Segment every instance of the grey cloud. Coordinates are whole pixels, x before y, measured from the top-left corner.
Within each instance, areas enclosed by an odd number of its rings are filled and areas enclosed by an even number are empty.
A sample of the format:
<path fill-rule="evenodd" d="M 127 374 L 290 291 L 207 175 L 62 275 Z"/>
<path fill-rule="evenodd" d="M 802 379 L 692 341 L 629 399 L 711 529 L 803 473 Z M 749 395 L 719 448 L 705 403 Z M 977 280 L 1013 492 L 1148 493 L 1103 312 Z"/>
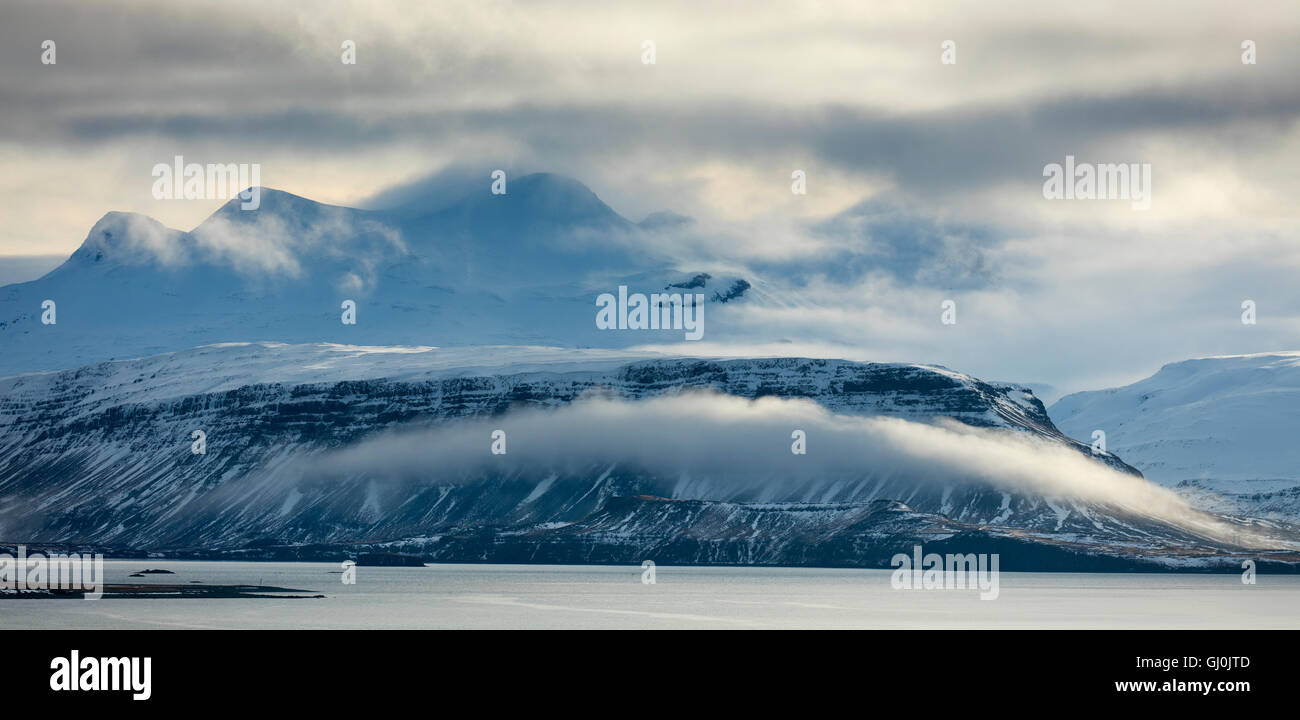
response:
<path fill-rule="evenodd" d="M 453 6 L 428 38 L 383 36 L 372 26 L 340 19 L 323 32 L 282 8 L 195 4 L 182 13 L 147 3 L 110 7 L 30 2 L 12 9 L 0 34 L 0 102 L 7 110 L 0 137 L 30 145 L 94 145 L 141 137 L 172 144 L 222 143 L 251 149 L 284 148 L 306 154 L 367 149 L 398 144 L 455 149 L 456 162 L 471 162 L 503 145 L 505 157 L 524 158 L 531 168 L 577 174 L 613 157 L 647 153 L 681 165 L 712 158 L 734 162 L 811 157 L 824 169 L 888 178 L 914 198 L 1004 182 L 1034 182 L 1044 165 L 1069 153 L 1114 156 L 1144 139 L 1182 134 L 1197 144 L 1259 151 L 1291 127 L 1300 114 L 1300 90 L 1293 81 L 1296 60 L 1275 54 L 1244 81 L 1228 72 L 1106 93 L 1062 79 L 1057 89 L 1020 92 L 997 102 L 967 103 L 939 110 L 898 112 L 892 98 L 866 95 L 852 107 L 835 100 L 790 105 L 773 96 L 636 95 L 606 66 L 589 67 L 566 57 L 537 58 L 538 49 L 453 32 L 456 22 L 469 23 L 465 9 Z M 1042 56 L 1115 62 L 1118 69 L 1162 41 L 1132 30 L 1107 33 L 1092 25 L 1077 32 L 1034 26 L 984 29 L 962 40 L 967 61 L 1022 68 Z M 338 39 L 355 34 L 363 61 L 349 68 L 338 63 Z M 39 40 L 46 36 L 59 39 L 60 65 L 46 68 L 38 63 Z M 569 91 L 548 102 L 522 91 L 558 82 Z M 858 28 L 817 27 L 844 42 Z M 723 58 L 744 75 L 744 55 Z M 921 44 L 930 31 L 899 30 Z"/>
<path fill-rule="evenodd" d="M 17 118 L 7 134 L 39 125 L 46 141 L 103 143 L 138 135 L 172 139 L 177 145 L 217 139 L 261 147 L 291 147 L 307 152 L 315 148 L 364 147 L 409 141 L 436 146 L 491 147 L 494 143 L 510 145 L 551 170 L 572 167 L 590 159 L 652 151 L 673 162 L 688 162 L 713 157 L 736 161 L 815 153 L 822 168 L 890 178 L 913 198 L 984 187 L 1002 182 L 1038 183 L 1044 163 L 1061 161 L 1066 153 L 1106 161 L 1136 161 L 1137 143 L 1154 137 L 1185 136 L 1188 142 L 1232 150 L 1263 151 L 1300 117 L 1300 87 L 1281 94 L 1227 85 L 1139 91 L 1112 97 L 1069 97 L 921 114 L 897 115 L 840 106 L 796 110 L 742 103 L 686 108 L 639 108 L 616 105 L 565 107 L 518 105 L 500 109 L 415 112 L 340 112 L 320 107 L 260 113 L 147 112 L 127 113 L 100 109 L 46 123 L 36 118 Z"/>

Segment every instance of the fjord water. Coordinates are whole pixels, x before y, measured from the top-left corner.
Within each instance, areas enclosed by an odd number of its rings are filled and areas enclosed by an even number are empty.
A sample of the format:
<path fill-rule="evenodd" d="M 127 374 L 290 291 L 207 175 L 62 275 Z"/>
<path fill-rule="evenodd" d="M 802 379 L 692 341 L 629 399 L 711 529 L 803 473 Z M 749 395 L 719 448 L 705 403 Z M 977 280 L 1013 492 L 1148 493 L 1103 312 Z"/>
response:
<path fill-rule="evenodd" d="M 1300 628 L 1300 576 L 1258 575 L 1256 585 L 1243 585 L 1240 575 L 1002 573 L 997 600 L 981 600 L 976 590 L 894 590 L 887 570 L 743 567 L 656 567 L 656 584 L 643 584 L 641 566 L 573 566 L 440 564 L 419 568 L 359 567 L 355 585 L 342 585 L 338 563 L 105 561 L 107 583 L 208 584 L 262 584 L 326 594 L 322 599 L 184 599 L 0 600 L 0 628 L 231 628 L 235 629 L 566 628 Z M 127 579 L 129 574 L 148 568 L 168 569 L 176 574 Z"/>

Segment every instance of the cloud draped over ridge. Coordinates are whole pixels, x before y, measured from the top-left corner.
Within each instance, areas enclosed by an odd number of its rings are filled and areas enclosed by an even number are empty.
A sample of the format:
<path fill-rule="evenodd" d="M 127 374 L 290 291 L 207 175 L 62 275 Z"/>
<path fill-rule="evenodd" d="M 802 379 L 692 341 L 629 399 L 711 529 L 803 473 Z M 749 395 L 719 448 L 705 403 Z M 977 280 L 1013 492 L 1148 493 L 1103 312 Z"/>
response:
<path fill-rule="evenodd" d="M 1233 529 L 1188 506 L 1175 492 L 1114 470 L 1070 448 L 1015 432 L 976 428 L 954 422 L 932 425 L 897 418 L 839 415 L 809 400 L 768 397 L 752 400 L 714 393 L 692 392 L 631 401 L 594 393 L 558 409 L 520 409 L 499 417 L 459 422 L 440 427 L 389 432 L 315 459 L 305 473 L 316 480 L 361 476 L 392 482 L 430 483 L 471 482 L 489 474 L 581 472 L 612 465 L 668 478 L 709 478 L 712 487 L 750 493 L 758 486 L 797 488 L 812 480 L 826 484 L 865 478 L 903 478 L 922 486 L 952 487 L 977 483 L 1008 492 L 1027 493 L 1061 501 L 1075 499 L 1161 520 L 1204 534 L 1231 538 Z M 495 456 L 490 450 L 495 430 L 504 430 L 507 453 Z M 792 431 L 805 432 L 807 454 L 791 453 Z"/>

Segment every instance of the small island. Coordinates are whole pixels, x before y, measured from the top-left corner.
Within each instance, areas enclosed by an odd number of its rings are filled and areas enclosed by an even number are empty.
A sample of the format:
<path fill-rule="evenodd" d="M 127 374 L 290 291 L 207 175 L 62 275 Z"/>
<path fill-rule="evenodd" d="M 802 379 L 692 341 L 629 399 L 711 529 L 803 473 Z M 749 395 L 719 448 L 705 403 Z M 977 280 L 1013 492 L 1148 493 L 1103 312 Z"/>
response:
<path fill-rule="evenodd" d="M 266 598 L 291 599 L 324 598 L 324 594 L 310 594 L 309 591 L 271 586 L 249 585 L 152 584 L 112 584 L 103 586 L 103 599 L 191 599 Z M 21 591 L 11 590 L 0 592 L 0 599 L 20 600 L 29 599 L 83 599 L 90 593 L 83 589 L 43 589 Z"/>
<path fill-rule="evenodd" d="M 425 563 L 421 557 L 396 553 L 380 553 L 359 553 L 355 561 L 357 566 L 362 567 L 424 567 Z"/>

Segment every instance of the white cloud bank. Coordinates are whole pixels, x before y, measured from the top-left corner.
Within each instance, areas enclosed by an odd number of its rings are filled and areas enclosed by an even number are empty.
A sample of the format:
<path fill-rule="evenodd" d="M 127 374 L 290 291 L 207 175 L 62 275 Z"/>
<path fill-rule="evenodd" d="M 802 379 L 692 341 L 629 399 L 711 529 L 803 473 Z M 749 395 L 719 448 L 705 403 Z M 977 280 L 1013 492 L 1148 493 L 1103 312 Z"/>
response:
<path fill-rule="evenodd" d="M 957 423 L 930 425 L 893 418 L 838 415 L 808 400 L 769 398 L 751 400 L 709 393 L 686 393 L 633 402 L 594 394 L 555 410 L 528 409 L 436 428 L 385 434 L 328 455 L 316 464 L 311 474 L 318 477 L 363 475 L 400 481 L 472 481 L 486 471 L 510 475 L 522 472 L 578 472 L 602 465 L 621 465 L 664 477 L 709 478 L 715 489 L 742 491 L 762 484 L 826 482 L 867 477 L 900 478 L 947 487 L 973 483 L 986 484 L 1003 491 L 1041 495 L 1058 501 L 1073 500 L 1163 521 L 1204 536 L 1253 543 L 1238 529 L 1191 508 L 1172 491 L 1110 468 L 1071 449 L 1014 432 L 974 428 Z M 792 430 L 806 432 L 807 455 L 791 454 Z M 490 453 L 494 429 L 506 431 L 506 455 Z M 1277 542 L 1258 538 L 1259 545 L 1275 547 Z"/>

